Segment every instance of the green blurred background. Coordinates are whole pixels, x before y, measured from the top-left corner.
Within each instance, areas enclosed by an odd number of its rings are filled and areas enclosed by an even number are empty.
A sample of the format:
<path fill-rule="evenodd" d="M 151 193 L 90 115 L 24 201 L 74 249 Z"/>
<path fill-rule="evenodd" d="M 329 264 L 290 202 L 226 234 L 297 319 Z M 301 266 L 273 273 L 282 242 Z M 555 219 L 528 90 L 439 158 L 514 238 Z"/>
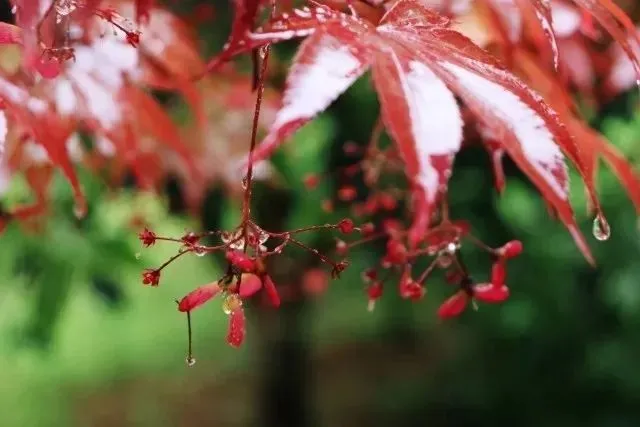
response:
<path fill-rule="evenodd" d="M 235 223 L 239 207 L 218 188 L 212 188 L 200 218 L 188 218 L 180 209 L 180 187 L 169 183 L 165 196 L 156 198 L 126 188 L 114 195 L 89 173 L 81 175 L 90 200 L 90 215 L 79 223 L 73 216 L 69 186 L 60 176 L 55 186 L 55 209 L 46 231 L 33 235 L 11 225 L 0 241 L 0 427 L 15 427 L 341 426 L 457 426 L 640 427 L 640 243 L 636 213 L 612 174 L 604 167 L 597 183 L 613 231 L 609 242 L 590 241 L 599 264 L 597 269 L 589 268 L 562 225 L 549 219 L 543 202 L 511 164 L 507 166 L 509 178 L 505 194 L 499 198 L 493 189 L 488 157 L 481 149 L 469 149 L 459 156 L 450 188 L 452 216 L 469 220 L 478 235 L 493 246 L 512 238 L 522 239 L 526 251 L 509 269 L 512 297 L 507 304 L 480 308 L 443 324 L 434 313 L 448 290 L 435 280 L 424 301 L 412 305 L 388 291 L 373 313 L 367 312 L 360 272 L 378 261 L 383 249 L 374 245 L 350 254 L 351 267 L 321 295 L 304 297 L 275 311 L 250 305 L 246 345 L 238 351 L 225 345 L 226 317 L 216 302 L 194 313 L 196 366 L 188 369 L 184 362 L 186 343 L 185 321 L 173 302 L 196 286 L 219 278 L 222 266 L 213 258 L 186 257 L 165 271 L 160 288 L 143 287 L 139 277 L 143 268 L 160 265 L 176 248 L 165 244 L 142 251 L 130 218 L 141 215 L 160 234 L 180 236 L 184 231 L 224 227 Z M 311 193 L 301 184 L 306 173 L 329 171 L 348 162 L 341 153 L 343 141 L 366 142 L 379 106 L 366 77 L 347 92 L 328 112 L 302 130 L 273 160 L 284 186 L 257 185 L 255 211 L 260 223 L 276 230 L 332 221 L 348 215 L 344 207 L 329 215 L 319 209 L 320 200 L 331 196 L 340 182 L 328 180 Z M 640 114 L 635 93 L 615 99 L 592 123 L 636 163 L 640 163 Z M 294 250 L 287 253 L 297 268 L 275 270 L 277 283 L 297 287 L 303 270 L 317 262 Z M 591 225 L 578 177 L 574 175 L 572 193 L 582 230 L 590 236 Z M 204 49 L 212 52 L 228 31 L 223 24 L 202 28 Z M 19 176 L 14 178 L 6 203 L 23 200 L 29 192 Z M 486 258 L 470 250 L 466 255 L 470 269 L 486 275 Z M 310 236 L 308 242 L 319 247 L 331 248 L 330 236 Z M 216 4 L 219 23 L 229 6 Z M 291 50 L 286 47 L 276 52 L 285 59 Z M 194 7 L 194 0 L 180 7 Z"/>

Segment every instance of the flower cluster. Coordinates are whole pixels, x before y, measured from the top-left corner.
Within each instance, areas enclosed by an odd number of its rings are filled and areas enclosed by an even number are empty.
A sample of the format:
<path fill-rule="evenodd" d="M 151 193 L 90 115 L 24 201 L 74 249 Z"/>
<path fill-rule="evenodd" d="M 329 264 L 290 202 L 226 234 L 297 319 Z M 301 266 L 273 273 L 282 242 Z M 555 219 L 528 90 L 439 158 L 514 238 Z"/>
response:
<path fill-rule="evenodd" d="M 280 307 L 281 300 L 276 285 L 268 272 L 267 261 L 270 257 L 281 254 L 286 246 L 293 245 L 319 258 L 321 262 L 330 265 L 332 277 L 337 277 L 349 264 L 344 260 L 336 262 L 299 240 L 296 236 L 302 233 L 317 230 L 337 230 L 345 235 L 361 230 L 349 219 L 345 219 L 335 224 L 328 224 L 281 232 L 271 232 L 263 229 L 247 218 L 232 232 L 216 231 L 199 234 L 189 232 L 179 238 L 163 237 L 146 228 L 137 235 L 143 246 L 150 247 L 161 241 L 177 243 L 181 246 L 178 252 L 157 268 L 144 270 L 142 274 L 142 283 L 151 286 L 159 286 L 162 270 L 179 258 L 190 253 L 200 256 L 215 253 L 223 253 L 227 264 L 226 272 L 222 278 L 197 288 L 176 302 L 179 311 L 186 313 L 188 321 L 189 345 L 187 364 L 191 367 L 195 362 L 192 353 L 191 326 L 191 312 L 219 294 L 222 296 L 222 309 L 229 317 L 228 332 L 226 340 L 229 345 L 237 348 L 243 343 L 245 335 L 245 316 L 243 308 L 243 301 L 259 294 L 274 308 Z M 212 247 L 207 245 L 201 241 L 206 237 L 217 237 L 221 243 Z"/>

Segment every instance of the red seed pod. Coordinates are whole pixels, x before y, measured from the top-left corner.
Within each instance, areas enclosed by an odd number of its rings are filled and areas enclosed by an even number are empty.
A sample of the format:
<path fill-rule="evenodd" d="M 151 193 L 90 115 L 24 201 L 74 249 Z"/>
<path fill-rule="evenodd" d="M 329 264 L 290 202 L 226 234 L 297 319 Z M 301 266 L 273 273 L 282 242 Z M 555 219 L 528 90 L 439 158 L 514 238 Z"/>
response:
<path fill-rule="evenodd" d="M 342 186 L 338 191 L 338 197 L 341 201 L 348 202 L 354 200 L 357 196 L 357 191 L 355 187 L 351 186 Z"/>
<path fill-rule="evenodd" d="M 146 269 L 142 274 L 142 281 L 144 285 L 157 286 L 159 285 L 160 276 L 161 274 L 159 270 Z"/>
<path fill-rule="evenodd" d="M 241 298 L 247 298 L 252 296 L 259 291 L 262 287 L 262 280 L 257 275 L 253 274 L 246 273 L 241 275 L 240 283 L 238 293 Z"/>
<path fill-rule="evenodd" d="M 316 188 L 319 183 L 320 179 L 318 175 L 312 174 L 308 175 L 304 178 L 304 184 L 307 189 L 312 189 Z"/>
<path fill-rule="evenodd" d="M 178 311 L 185 312 L 191 311 L 207 302 L 218 294 L 221 289 L 216 281 L 205 285 L 201 286 L 192 291 L 180 300 L 178 304 Z"/>
<path fill-rule="evenodd" d="M 337 226 L 340 231 L 344 234 L 349 234 L 353 232 L 355 228 L 354 224 L 352 220 L 348 218 L 345 218 L 340 221 Z"/>
<path fill-rule="evenodd" d="M 244 340 L 245 334 L 245 316 L 242 307 L 238 307 L 232 311 L 229 315 L 229 319 L 228 330 L 226 339 L 227 343 L 233 347 L 237 348 L 241 346 Z"/>
<path fill-rule="evenodd" d="M 450 297 L 441 304 L 438 310 L 438 316 L 443 319 L 447 318 L 456 317 L 460 315 L 465 309 L 467 305 L 469 298 L 468 294 L 463 291 L 458 291 L 457 293 Z"/>
<path fill-rule="evenodd" d="M 506 259 L 517 257 L 523 250 L 523 245 L 521 241 L 517 240 L 513 240 L 508 242 L 500 248 L 498 250 L 498 254 L 502 257 Z"/>
<path fill-rule="evenodd" d="M 138 236 L 139 240 L 142 242 L 145 247 L 149 247 L 155 244 L 157 237 L 157 235 L 152 231 L 147 228 L 143 228 L 145 229 L 139 233 Z"/>
<path fill-rule="evenodd" d="M 241 251 L 237 250 L 230 250 L 226 252 L 226 259 L 235 267 L 244 272 L 255 272 L 257 268 L 256 260 L 250 257 L 245 253 Z"/>
<path fill-rule="evenodd" d="M 390 239 L 387 243 L 386 248 L 386 252 L 385 259 L 392 264 L 399 265 L 406 263 L 407 257 L 407 250 L 405 246 L 399 241 L 394 239 Z"/>
<path fill-rule="evenodd" d="M 279 307 L 281 303 L 280 297 L 277 290 L 275 284 L 268 274 L 263 277 L 263 283 L 266 294 L 269 301 L 273 307 Z"/>
<path fill-rule="evenodd" d="M 501 286 L 505 284 L 506 278 L 506 268 L 504 263 L 502 260 L 495 261 L 492 266 L 491 277 L 491 283 L 495 286 Z"/>
<path fill-rule="evenodd" d="M 478 284 L 473 287 L 473 294 L 475 298 L 483 302 L 490 303 L 499 303 L 504 301 L 508 298 L 510 293 L 508 287 L 502 285 L 496 286 L 491 283 L 481 283 L 483 284 Z"/>

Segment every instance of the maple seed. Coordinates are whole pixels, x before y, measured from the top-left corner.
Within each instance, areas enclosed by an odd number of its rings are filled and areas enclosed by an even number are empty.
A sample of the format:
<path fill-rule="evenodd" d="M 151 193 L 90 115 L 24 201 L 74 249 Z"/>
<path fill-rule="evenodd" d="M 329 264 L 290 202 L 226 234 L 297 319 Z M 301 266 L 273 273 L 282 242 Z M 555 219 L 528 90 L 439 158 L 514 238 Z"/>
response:
<path fill-rule="evenodd" d="M 159 285 L 160 275 L 160 271 L 158 270 L 151 269 L 147 269 L 142 273 L 143 283 L 145 285 L 149 285 L 155 287 Z"/>
<path fill-rule="evenodd" d="M 342 233 L 345 234 L 349 234 L 353 232 L 355 228 L 353 221 L 351 219 L 345 218 L 339 222 L 337 226 Z"/>
<path fill-rule="evenodd" d="M 138 234 L 138 237 L 145 247 L 149 247 L 155 244 L 157 237 L 157 235 L 152 231 L 151 231 L 147 228 L 146 228 Z"/>

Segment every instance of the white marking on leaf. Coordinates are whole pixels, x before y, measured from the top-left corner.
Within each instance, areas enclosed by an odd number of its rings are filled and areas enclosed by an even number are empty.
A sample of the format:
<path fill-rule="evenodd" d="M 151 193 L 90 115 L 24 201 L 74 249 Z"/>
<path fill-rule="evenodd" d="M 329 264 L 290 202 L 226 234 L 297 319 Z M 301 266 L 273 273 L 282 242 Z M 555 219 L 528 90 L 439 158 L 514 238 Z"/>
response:
<path fill-rule="evenodd" d="M 277 115 L 273 127 L 278 128 L 295 120 L 311 118 L 327 107 L 357 79 L 365 71 L 362 61 L 352 54 L 350 48 L 331 36 L 323 36 L 317 46 L 308 46 L 303 53 L 314 50 L 313 54 L 308 56 L 304 55 L 299 56 L 292 68 L 288 80 L 288 85 L 283 102 L 283 106 Z"/>
<path fill-rule="evenodd" d="M 543 118 L 516 95 L 505 88 L 457 65 L 443 62 L 442 66 L 456 77 L 460 84 L 476 98 L 490 109 L 492 113 L 500 119 L 502 123 L 510 129 L 518 140 L 526 158 L 560 198 L 565 200 L 568 194 L 565 159 L 551 132 L 547 127 Z M 564 179 L 559 180 L 558 176 L 554 175 L 554 171 L 561 174 Z"/>
<path fill-rule="evenodd" d="M 405 93 L 411 119 L 412 132 L 416 146 L 420 168 L 419 180 L 427 192 L 430 202 L 436 196 L 439 183 L 439 172 L 432 166 L 430 156 L 437 155 L 453 155 L 459 150 L 462 140 L 462 133 L 463 123 L 458 105 L 452 93 L 442 81 L 425 65 L 416 61 L 410 61 L 409 66 L 409 71 L 404 78 L 400 69 L 401 82 Z"/>

